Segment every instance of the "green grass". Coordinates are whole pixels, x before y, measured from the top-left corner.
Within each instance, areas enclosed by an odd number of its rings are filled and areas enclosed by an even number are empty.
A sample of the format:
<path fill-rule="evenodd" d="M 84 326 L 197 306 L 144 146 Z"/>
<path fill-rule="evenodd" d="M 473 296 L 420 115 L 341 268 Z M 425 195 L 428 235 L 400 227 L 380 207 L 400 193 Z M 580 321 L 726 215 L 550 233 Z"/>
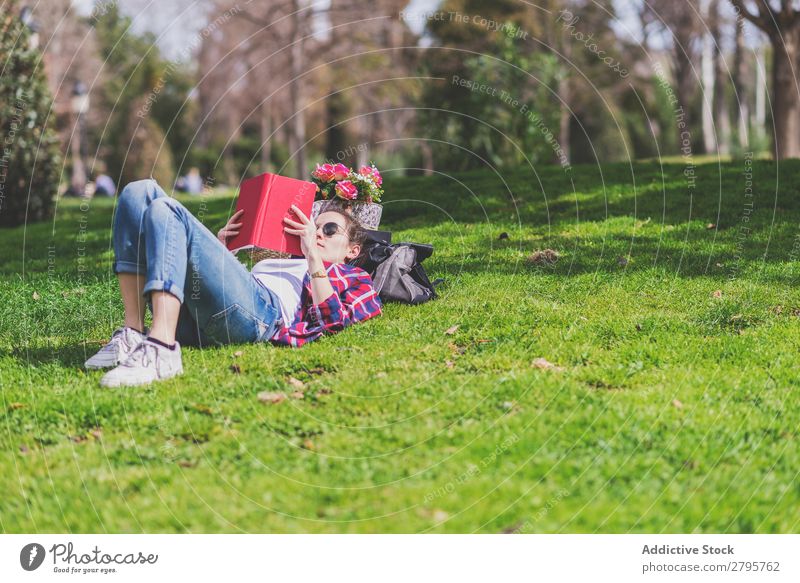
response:
<path fill-rule="evenodd" d="M 800 398 L 797 365 L 800 300 L 797 286 L 800 221 L 800 164 L 757 161 L 753 167 L 753 211 L 747 215 L 741 162 L 698 166 L 696 187 L 690 196 L 681 166 L 652 164 L 575 167 L 569 176 L 557 167 L 502 175 L 484 172 L 401 179 L 388 172 L 384 223 L 398 241 L 431 242 L 437 251 L 426 264 L 430 276 L 445 278 L 440 299 L 421 306 L 386 305 L 383 316 L 297 350 L 260 345 L 184 351 L 185 376 L 142 389 L 109 391 L 99 388 L 100 373 L 83 371 L 81 365 L 121 320 L 109 241 L 113 201 L 61 201 L 55 222 L 0 232 L 0 530 L 7 532 L 653 532 L 796 532 L 800 523 Z M 230 213 L 231 197 L 184 201 L 215 231 Z M 268 406 L 257 399 L 259 391 L 288 391 L 292 375 L 306 384 L 306 398 Z M 549 248 L 562 254 L 556 265 L 532 265 L 525 260 L 533 251 Z M 539 370 L 530 363 L 541 356 L 564 370 Z"/>

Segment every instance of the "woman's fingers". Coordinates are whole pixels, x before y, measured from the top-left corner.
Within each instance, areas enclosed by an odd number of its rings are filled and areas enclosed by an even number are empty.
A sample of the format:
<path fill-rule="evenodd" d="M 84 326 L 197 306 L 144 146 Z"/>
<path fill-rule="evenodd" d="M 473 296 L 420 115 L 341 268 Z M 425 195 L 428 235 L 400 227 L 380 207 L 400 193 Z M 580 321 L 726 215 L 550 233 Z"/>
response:
<path fill-rule="evenodd" d="M 238 218 L 244 213 L 244 209 L 241 209 L 239 210 L 231 216 L 230 220 L 233 220 Z"/>
<path fill-rule="evenodd" d="M 298 227 L 302 227 L 305 226 L 301 223 L 299 223 L 285 216 L 284 221 L 287 223 L 291 224 L 293 226 Z"/>
<path fill-rule="evenodd" d="M 304 224 L 309 222 L 311 220 L 295 205 L 291 205 L 291 208 L 298 217 Z"/>

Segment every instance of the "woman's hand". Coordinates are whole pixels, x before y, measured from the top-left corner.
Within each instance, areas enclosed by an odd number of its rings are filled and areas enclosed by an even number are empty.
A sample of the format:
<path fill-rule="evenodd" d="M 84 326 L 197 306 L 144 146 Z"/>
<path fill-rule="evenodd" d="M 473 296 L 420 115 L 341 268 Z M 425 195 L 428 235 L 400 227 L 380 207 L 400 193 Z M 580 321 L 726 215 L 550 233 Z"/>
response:
<path fill-rule="evenodd" d="M 317 251 L 317 228 L 314 222 L 309 218 L 296 206 L 292 204 L 291 209 L 299 219 L 299 223 L 285 216 L 284 221 L 291 226 L 284 227 L 284 231 L 289 234 L 298 235 L 300 239 L 302 253 L 307 258 Z"/>
<path fill-rule="evenodd" d="M 237 235 L 242 224 L 241 222 L 236 223 L 236 220 L 240 218 L 244 211 L 245 210 L 239 210 L 229 219 L 227 223 L 217 234 L 218 239 L 225 245 L 228 239 Z"/>

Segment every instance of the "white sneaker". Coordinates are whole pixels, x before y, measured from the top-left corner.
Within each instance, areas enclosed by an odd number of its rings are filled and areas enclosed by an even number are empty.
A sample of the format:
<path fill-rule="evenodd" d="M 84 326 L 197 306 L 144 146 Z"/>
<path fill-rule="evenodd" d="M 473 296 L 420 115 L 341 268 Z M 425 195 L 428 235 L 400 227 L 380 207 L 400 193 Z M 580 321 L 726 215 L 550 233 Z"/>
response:
<path fill-rule="evenodd" d="M 145 338 L 130 354 L 126 360 L 103 376 L 100 382 L 101 386 L 110 388 L 114 387 L 144 385 L 154 381 L 167 379 L 183 373 L 180 345 L 176 342 L 173 350 L 166 348 Z"/>
<path fill-rule="evenodd" d="M 126 326 L 117 329 L 113 334 L 110 341 L 104 346 L 93 356 L 86 361 L 84 366 L 88 369 L 99 369 L 112 367 L 116 366 L 127 359 L 130 354 L 147 336 L 132 328 Z"/>

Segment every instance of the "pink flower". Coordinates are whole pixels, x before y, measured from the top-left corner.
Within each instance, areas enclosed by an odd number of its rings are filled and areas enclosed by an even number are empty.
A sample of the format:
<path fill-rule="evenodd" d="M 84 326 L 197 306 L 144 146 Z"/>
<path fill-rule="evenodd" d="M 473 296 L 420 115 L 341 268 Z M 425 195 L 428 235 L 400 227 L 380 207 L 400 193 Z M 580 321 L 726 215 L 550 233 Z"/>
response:
<path fill-rule="evenodd" d="M 341 181 L 347 178 L 350 173 L 350 169 L 345 165 L 341 163 L 336 163 L 338 164 L 333 165 L 332 170 L 333 171 L 335 180 Z"/>
<path fill-rule="evenodd" d="M 377 186 L 382 186 L 382 177 L 378 170 L 375 166 L 362 166 L 359 171 L 360 174 L 367 176 L 372 176 L 374 181 Z"/>
<path fill-rule="evenodd" d="M 327 163 L 322 165 L 317 164 L 317 168 L 312 172 L 312 176 L 324 182 L 329 182 L 335 179 L 335 173 L 333 165 Z"/>
<path fill-rule="evenodd" d="M 356 199 L 358 195 L 358 191 L 356 187 L 350 181 L 345 180 L 337 182 L 335 189 L 337 195 L 344 199 L 352 200 Z"/>

